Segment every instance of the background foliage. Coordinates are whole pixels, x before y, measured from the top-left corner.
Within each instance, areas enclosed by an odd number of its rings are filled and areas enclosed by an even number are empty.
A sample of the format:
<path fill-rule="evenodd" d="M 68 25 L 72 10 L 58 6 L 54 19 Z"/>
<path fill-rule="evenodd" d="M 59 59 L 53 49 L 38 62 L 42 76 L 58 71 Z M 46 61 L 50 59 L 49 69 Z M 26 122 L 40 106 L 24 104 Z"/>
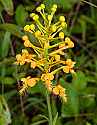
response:
<path fill-rule="evenodd" d="M 23 66 L 19 67 L 14 65 L 15 57 L 16 53 L 19 53 L 23 47 L 21 37 L 24 35 L 23 28 L 26 24 L 32 23 L 29 17 L 30 12 L 35 11 L 36 7 L 42 3 L 45 3 L 47 7 L 47 12 L 49 9 L 52 5 L 54 3 L 58 4 L 58 10 L 55 19 L 57 19 L 59 15 L 65 15 L 68 25 L 68 30 L 64 31 L 66 35 L 70 36 L 72 40 L 73 40 L 75 44 L 75 48 L 70 51 L 70 55 L 77 63 L 75 69 L 78 77 L 74 78 L 69 74 L 65 76 L 62 74 L 60 74 L 59 81 L 67 90 L 68 102 L 64 104 L 59 98 L 53 95 L 51 97 L 51 103 L 53 119 L 53 125 L 97 125 L 97 0 L 89 0 L 85 1 L 73 0 L 0 0 L 0 125 L 9 125 L 7 124 L 16 125 L 44 125 L 48 124 L 48 111 L 46 102 L 45 89 L 43 86 L 38 85 L 34 87 L 22 96 L 19 96 L 18 90 L 19 84 L 18 80 L 22 77 L 24 77 L 26 73 L 33 73 L 30 69 L 28 71 L 28 66 Z M 37 71 L 33 72 L 37 74 Z M 18 68 L 18 73 L 17 71 Z"/>

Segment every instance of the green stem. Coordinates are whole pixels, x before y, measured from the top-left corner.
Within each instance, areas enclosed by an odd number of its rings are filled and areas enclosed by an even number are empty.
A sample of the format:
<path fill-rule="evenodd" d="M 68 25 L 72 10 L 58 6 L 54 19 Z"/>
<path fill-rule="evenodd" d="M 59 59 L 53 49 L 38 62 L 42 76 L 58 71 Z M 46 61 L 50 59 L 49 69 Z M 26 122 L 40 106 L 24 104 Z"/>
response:
<path fill-rule="evenodd" d="M 44 68 L 47 73 L 49 68 L 48 62 L 48 58 L 49 60 L 48 55 L 48 51 L 49 41 L 45 41 L 44 46 L 44 56 L 46 60 L 45 59 L 45 64 Z"/>
<path fill-rule="evenodd" d="M 60 67 L 50 73 L 55 74 L 57 73 L 55 72 L 57 72 L 64 68 L 64 66 L 62 66 Z"/>
<path fill-rule="evenodd" d="M 52 114 L 50 102 L 50 97 L 48 92 L 48 90 L 46 94 L 47 98 L 47 103 L 49 116 L 49 125 L 53 125 L 52 120 Z"/>

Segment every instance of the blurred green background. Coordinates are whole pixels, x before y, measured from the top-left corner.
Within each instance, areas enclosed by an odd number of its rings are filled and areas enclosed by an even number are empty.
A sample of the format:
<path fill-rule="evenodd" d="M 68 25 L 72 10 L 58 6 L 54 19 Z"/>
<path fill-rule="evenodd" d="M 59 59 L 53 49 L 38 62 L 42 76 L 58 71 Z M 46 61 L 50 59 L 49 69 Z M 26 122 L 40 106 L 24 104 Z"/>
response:
<path fill-rule="evenodd" d="M 24 35 L 23 28 L 25 25 L 31 23 L 29 16 L 30 12 L 35 12 L 36 7 L 43 3 L 46 5 L 46 11 L 49 12 L 49 8 L 55 3 L 58 5 L 58 9 L 56 13 L 55 20 L 61 15 L 65 15 L 68 26 L 67 31 L 64 31 L 66 36 L 70 36 L 70 38 L 74 41 L 75 45 L 73 49 L 69 51 L 71 57 L 76 61 L 76 65 L 75 69 L 77 74 L 77 78 L 74 78 L 69 74 L 65 76 L 61 73 L 59 81 L 67 90 L 68 102 L 64 104 L 57 96 L 51 95 L 51 101 L 52 115 L 55 121 L 57 118 L 56 124 L 54 123 L 52 125 L 97 125 L 97 0 L 65 0 L 0 0 L 0 125 L 48 125 L 48 111 L 46 101 L 45 93 L 45 89 L 43 86 L 37 85 L 27 92 L 25 92 L 23 96 L 20 96 L 18 92 L 20 87 L 18 80 L 23 77 L 28 73 L 34 72 L 26 66 L 21 66 L 19 67 L 14 65 L 15 59 L 15 55 L 21 52 L 21 49 L 24 48 L 21 38 Z M 35 70 L 34 73 L 38 73 Z"/>

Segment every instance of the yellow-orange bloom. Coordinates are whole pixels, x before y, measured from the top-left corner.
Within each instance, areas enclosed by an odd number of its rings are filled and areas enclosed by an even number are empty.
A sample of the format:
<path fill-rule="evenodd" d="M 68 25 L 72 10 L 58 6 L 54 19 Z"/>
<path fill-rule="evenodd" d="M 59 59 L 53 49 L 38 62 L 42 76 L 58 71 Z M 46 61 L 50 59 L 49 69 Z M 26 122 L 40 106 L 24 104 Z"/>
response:
<path fill-rule="evenodd" d="M 21 81 L 27 86 L 31 87 L 35 86 L 38 79 L 39 78 L 31 78 L 31 76 L 26 77 L 28 78 L 22 78 Z"/>
<path fill-rule="evenodd" d="M 26 35 L 25 34 L 22 38 L 22 40 L 26 41 L 27 39 L 28 41 L 28 36 Z"/>
<path fill-rule="evenodd" d="M 32 54 L 28 54 L 30 53 L 25 49 L 23 49 L 22 52 L 22 57 L 26 60 L 24 61 L 29 62 L 29 60 L 31 60 L 33 56 Z"/>
<path fill-rule="evenodd" d="M 17 59 L 16 64 L 24 65 L 25 63 L 25 58 L 22 57 L 21 54 L 17 54 L 16 57 L 16 61 Z"/>
<path fill-rule="evenodd" d="M 64 66 L 63 70 L 65 73 L 69 73 L 70 71 L 70 67 L 68 66 Z"/>
<path fill-rule="evenodd" d="M 29 40 L 25 40 L 24 42 L 24 46 L 27 47 L 32 47 L 32 45 L 30 41 Z"/>
<path fill-rule="evenodd" d="M 75 63 L 75 62 L 70 59 L 67 59 L 65 62 L 67 63 L 65 64 L 72 68 L 74 67 Z"/>
<path fill-rule="evenodd" d="M 59 38 L 64 39 L 64 32 L 59 32 Z"/>
<path fill-rule="evenodd" d="M 41 36 L 41 33 L 38 29 L 35 33 L 36 38 L 37 37 Z"/>
<path fill-rule="evenodd" d="M 67 48 L 73 48 L 74 47 L 74 43 L 71 41 L 69 37 L 66 37 L 65 40 L 65 44 Z"/>
<path fill-rule="evenodd" d="M 33 56 L 31 53 L 30 55 L 26 49 L 23 49 L 22 52 L 22 56 L 21 54 L 17 54 L 16 57 L 17 61 L 15 62 L 18 64 L 23 65 L 27 62 L 31 62 L 31 60 Z"/>
<path fill-rule="evenodd" d="M 50 73 L 45 73 L 47 74 L 42 74 L 41 79 L 43 81 L 50 81 L 54 79 L 54 75 Z"/>
<path fill-rule="evenodd" d="M 55 59 L 56 61 L 60 61 L 60 55 L 55 55 Z"/>
<path fill-rule="evenodd" d="M 58 95 L 64 99 L 64 101 L 67 101 L 65 90 L 65 88 L 64 88 L 60 85 L 55 86 L 52 90 L 52 92 L 56 95 Z"/>
<path fill-rule="evenodd" d="M 71 59 L 67 59 L 65 62 L 66 66 L 64 66 L 63 71 L 66 73 L 70 73 L 68 72 L 74 73 L 74 72 L 73 68 L 75 64 L 76 63 L 71 60 Z"/>
<path fill-rule="evenodd" d="M 54 79 L 54 75 L 50 73 L 45 73 L 47 74 L 42 74 L 41 79 L 43 82 L 44 80 L 44 83 L 47 89 L 51 92 L 53 87 L 52 86 L 52 82 L 50 81 Z"/>
<path fill-rule="evenodd" d="M 45 85 L 47 89 L 51 92 L 53 87 L 52 84 L 52 82 L 50 81 L 45 81 Z"/>
<path fill-rule="evenodd" d="M 27 47 L 32 47 L 32 45 L 30 41 L 29 40 L 27 35 L 24 35 L 22 38 L 22 39 L 24 42 L 24 46 Z"/>
<path fill-rule="evenodd" d="M 34 61 L 31 61 L 31 68 L 33 68 L 34 69 L 37 65 L 38 64 Z"/>

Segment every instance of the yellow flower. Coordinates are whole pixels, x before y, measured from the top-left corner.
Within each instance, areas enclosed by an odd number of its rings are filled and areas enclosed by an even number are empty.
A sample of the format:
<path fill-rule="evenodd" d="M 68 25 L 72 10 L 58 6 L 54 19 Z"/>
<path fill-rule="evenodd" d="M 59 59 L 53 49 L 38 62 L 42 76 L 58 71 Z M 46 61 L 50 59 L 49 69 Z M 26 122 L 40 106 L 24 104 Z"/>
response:
<path fill-rule="evenodd" d="M 65 87 L 64 89 L 61 85 L 57 85 L 57 89 L 59 90 L 59 96 L 63 97 L 65 94 Z"/>
<path fill-rule="evenodd" d="M 71 60 L 72 59 L 67 59 L 67 61 L 65 61 L 66 66 L 64 66 L 63 71 L 66 73 L 70 73 L 68 72 L 74 73 L 74 72 L 73 68 L 75 64 L 76 63 Z"/>
<path fill-rule="evenodd" d="M 23 49 L 22 52 L 22 56 L 21 54 L 17 54 L 16 56 L 17 62 L 15 63 L 22 65 L 23 65 L 27 62 L 31 62 L 31 60 L 33 56 L 31 53 L 30 55 L 26 49 Z"/>
<path fill-rule="evenodd" d="M 37 37 L 41 36 L 41 33 L 38 29 L 35 33 L 36 38 Z"/>
<path fill-rule="evenodd" d="M 70 67 L 68 66 L 64 66 L 63 70 L 65 73 L 69 73 L 70 71 Z"/>
<path fill-rule="evenodd" d="M 65 17 L 64 16 L 60 16 L 59 20 L 60 22 L 64 22 L 65 21 Z"/>
<path fill-rule="evenodd" d="M 27 41 L 24 41 L 24 46 L 27 47 L 32 47 L 32 45 L 30 41 L 29 40 L 25 40 Z"/>
<path fill-rule="evenodd" d="M 52 20 L 52 15 L 48 15 L 48 19 L 49 21 Z"/>
<path fill-rule="evenodd" d="M 22 57 L 21 54 L 17 54 L 16 57 L 16 61 L 17 59 L 16 64 L 24 65 L 25 63 L 25 58 Z"/>
<path fill-rule="evenodd" d="M 51 92 L 53 87 L 52 86 L 52 82 L 50 81 L 45 81 L 45 83 L 44 83 L 46 87 L 48 90 L 49 91 Z"/>
<path fill-rule="evenodd" d="M 34 61 L 31 61 L 31 68 L 33 68 L 34 69 L 37 65 L 38 64 Z"/>
<path fill-rule="evenodd" d="M 44 81 L 49 80 L 53 80 L 54 79 L 54 75 L 50 73 L 45 73 L 47 74 L 42 74 L 41 79 Z"/>
<path fill-rule="evenodd" d="M 33 17 L 33 20 L 37 21 L 39 18 L 39 17 L 36 13 Z"/>
<path fill-rule="evenodd" d="M 32 24 L 30 25 L 30 29 L 34 31 L 35 30 L 35 26 L 36 25 Z"/>
<path fill-rule="evenodd" d="M 26 49 L 23 49 L 22 52 L 22 56 L 25 60 L 25 62 L 31 62 L 31 60 L 33 56 L 31 53 L 30 55 Z"/>
<path fill-rule="evenodd" d="M 58 87 L 60 91 L 59 96 L 62 97 L 65 102 L 67 102 L 67 96 L 65 92 L 67 90 L 60 85 L 56 86 Z"/>
<path fill-rule="evenodd" d="M 38 12 L 41 12 L 41 7 L 40 6 L 36 8 L 37 13 Z"/>
<path fill-rule="evenodd" d="M 44 9 L 46 7 L 44 6 L 46 5 L 42 4 L 40 5 L 41 9 Z"/>
<path fill-rule="evenodd" d="M 44 83 L 47 89 L 51 92 L 53 87 L 52 88 L 52 84 L 51 80 L 55 79 L 54 78 L 53 74 L 49 73 L 45 74 L 42 74 L 41 79 L 43 82 L 44 80 Z"/>
<path fill-rule="evenodd" d="M 44 8 L 45 10 L 45 6 L 46 5 L 42 4 L 40 6 L 36 8 L 36 11 L 39 12 L 39 15 L 31 12 L 30 16 L 34 21 L 35 25 L 32 23 L 31 25 L 27 25 L 24 27 L 24 31 L 30 32 L 30 34 L 33 34 L 37 39 L 37 43 L 31 43 L 31 42 L 28 36 L 26 35 L 23 36 L 22 39 L 24 42 L 24 46 L 27 47 L 32 47 L 27 49 L 33 49 L 32 52 L 32 54 L 34 50 L 34 55 L 29 53 L 26 49 L 23 49 L 21 54 L 16 55 L 17 62 L 15 63 L 22 65 L 26 63 L 30 63 L 30 65 L 31 69 L 35 69 L 37 66 L 41 71 L 40 75 L 41 74 L 40 78 L 31 78 L 31 76 L 29 76 L 26 78 L 22 78 L 21 81 L 23 81 L 23 86 L 19 93 L 21 93 L 27 89 L 28 87 L 32 87 L 36 85 L 37 80 L 39 80 L 39 79 L 43 81 L 43 83 L 49 91 L 61 97 L 66 101 L 67 100 L 65 92 L 65 89 L 60 85 L 53 86 L 52 81 L 54 79 L 54 75 L 58 72 L 62 70 L 62 68 L 65 73 L 72 73 L 74 72 L 73 68 L 75 63 L 70 59 L 65 60 L 67 61 L 62 60 L 62 55 L 65 55 L 64 49 L 70 48 L 74 47 L 74 43 L 71 41 L 69 37 L 66 37 L 65 39 L 65 35 L 63 31 L 63 28 L 67 28 L 67 23 L 65 22 L 65 18 L 64 16 L 60 16 L 58 22 L 55 22 L 52 20 L 55 12 L 57 8 L 57 5 L 55 4 L 52 6 L 50 14 L 45 13 Z M 39 20 L 39 16 L 40 14 L 42 18 L 42 21 Z M 60 34 L 59 35 L 59 36 L 56 35 Z M 52 23 L 53 21 L 53 25 Z"/>
<path fill-rule="evenodd" d="M 74 67 L 75 63 L 75 62 L 70 59 L 67 59 L 65 62 L 67 66 L 71 67 L 72 69 Z"/>
<path fill-rule="evenodd" d="M 30 87 L 32 87 L 36 85 L 38 78 L 31 78 L 31 76 L 26 77 L 28 78 L 22 78 L 21 81 L 26 85 Z"/>
<path fill-rule="evenodd" d="M 55 59 L 56 61 L 60 61 L 60 55 L 55 55 Z"/>
<path fill-rule="evenodd" d="M 30 16 L 32 19 L 35 15 L 35 13 L 31 13 Z"/>
<path fill-rule="evenodd" d="M 51 31 L 54 32 L 57 30 L 57 27 L 54 25 L 51 26 Z"/>
<path fill-rule="evenodd" d="M 34 87 L 36 84 L 38 79 L 39 80 L 38 78 L 31 78 L 31 76 L 26 77 L 28 78 L 22 78 L 21 81 L 23 82 L 23 86 L 21 90 L 19 91 L 21 95 L 28 87 Z"/>
<path fill-rule="evenodd" d="M 67 23 L 65 22 L 61 22 L 62 29 L 63 28 L 67 28 Z"/>
<path fill-rule="evenodd" d="M 28 36 L 26 35 L 25 34 L 22 38 L 22 40 L 26 41 L 27 39 L 28 41 Z"/>
<path fill-rule="evenodd" d="M 64 39 L 64 33 L 63 32 L 59 32 L 59 38 Z"/>
<path fill-rule="evenodd" d="M 68 48 L 73 48 L 74 47 L 74 43 L 71 41 L 69 37 L 66 37 L 65 39 L 65 43 Z"/>
<path fill-rule="evenodd" d="M 67 100 L 65 91 L 65 87 L 64 89 L 61 85 L 59 85 L 55 86 L 52 90 L 52 92 L 56 95 L 58 95 L 63 98 L 66 103 Z"/>
<path fill-rule="evenodd" d="M 28 36 L 24 35 L 22 38 L 22 39 L 24 42 L 24 46 L 27 47 L 32 47 L 32 45 L 28 38 Z"/>
<path fill-rule="evenodd" d="M 24 27 L 24 31 L 30 31 L 30 27 L 31 26 L 27 25 Z"/>
<path fill-rule="evenodd" d="M 55 3 L 51 9 L 53 13 L 54 12 L 55 12 L 57 8 L 57 5 Z"/>

